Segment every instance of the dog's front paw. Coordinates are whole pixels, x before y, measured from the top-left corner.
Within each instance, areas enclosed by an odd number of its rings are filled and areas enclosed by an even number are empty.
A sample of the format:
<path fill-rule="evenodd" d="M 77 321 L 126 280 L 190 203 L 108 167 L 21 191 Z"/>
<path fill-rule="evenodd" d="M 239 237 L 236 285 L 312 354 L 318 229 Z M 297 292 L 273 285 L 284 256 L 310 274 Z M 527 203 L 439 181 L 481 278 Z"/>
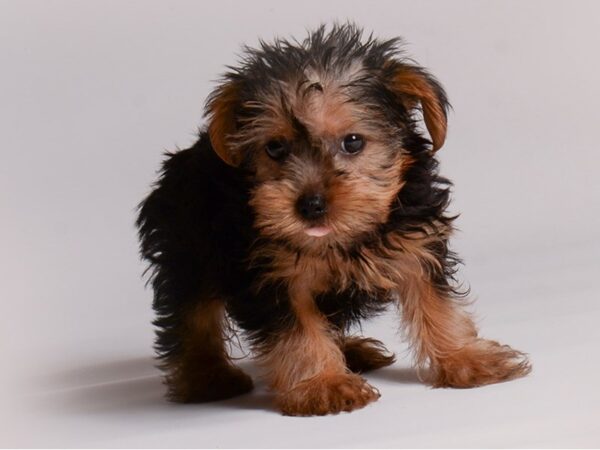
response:
<path fill-rule="evenodd" d="M 478 339 L 458 351 L 446 357 L 439 359 L 433 366 L 433 386 L 438 387 L 447 387 L 468 388 L 505 381 L 527 375 L 531 370 L 531 366 L 526 355 L 506 345 L 502 345 L 494 341 Z"/>
<path fill-rule="evenodd" d="M 282 412 L 287 415 L 302 416 L 336 414 L 342 411 L 350 411 L 362 408 L 369 403 L 377 400 L 380 396 L 379 391 L 370 385 L 360 376 L 353 374 L 336 374 L 334 375 L 320 375 L 309 380 L 303 381 L 290 390 L 278 396 L 277 403 Z"/>

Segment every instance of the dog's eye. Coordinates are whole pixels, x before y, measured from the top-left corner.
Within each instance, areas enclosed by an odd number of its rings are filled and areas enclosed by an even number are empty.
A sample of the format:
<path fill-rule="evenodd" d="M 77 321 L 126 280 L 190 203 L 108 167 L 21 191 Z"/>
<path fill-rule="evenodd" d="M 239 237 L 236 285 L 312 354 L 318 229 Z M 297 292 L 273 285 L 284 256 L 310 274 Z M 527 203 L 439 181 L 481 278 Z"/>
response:
<path fill-rule="evenodd" d="M 343 138 L 341 145 L 342 151 L 347 154 L 355 154 L 361 151 L 365 144 L 364 138 L 360 135 L 356 134 L 348 134 Z"/>
<path fill-rule="evenodd" d="M 288 154 L 289 150 L 289 146 L 287 142 L 282 140 L 273 140 L 266 143 L 265 149 L 269 157 L 275 160 L 280 160 L 284 158 Z"/>

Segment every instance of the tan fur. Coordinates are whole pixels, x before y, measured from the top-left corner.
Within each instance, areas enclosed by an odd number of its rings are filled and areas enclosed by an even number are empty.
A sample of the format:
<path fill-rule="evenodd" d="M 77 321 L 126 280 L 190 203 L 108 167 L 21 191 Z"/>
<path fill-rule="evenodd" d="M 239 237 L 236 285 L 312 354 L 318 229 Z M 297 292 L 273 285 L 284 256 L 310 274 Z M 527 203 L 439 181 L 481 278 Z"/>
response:
<path fill-rule="evenodd" d="M 394 89 L 402 95 L 408 96 L 412 98 L 412 102 L 420 102 L 423 112 L 423 118 L 430 134 L 433 145 L 433 150 L 435 151 L 442 147 L 446 138 L 447 124 L 446 116 L 443 105 L 440 104 L 438 97 L 425 77 L 409 66 L 404 66 L 398 72 L 394 80 Z M 414 103 L 409 102 L 407 106 L 411 109 L 415 106 Z"/>
<path fill-rule="evenodd" d="M 299 273 L 314 274 L 319 276 L 319 283 L 312 281 L 314 294 L 323 293 L 333 285 L 341 291 L 356 283 L 360 289 L 368 292 L 391 291 L 398 291 L 401 284 L 405 284 L 416 276 L 426 276 L 428 268 L 435 268 L 439 263 L 425 247 L 450 232 L 440 224 L 437 234 L 414 233 L 406 235 L 392 232 L 386 236 L 395 249 L 380 244 L 377 248 L 363 249 L 361 259 L 349 260 L 334 249 L 315 245 L 315 253 L 307 252 L 299 254 L 294 250 L 279 246 L 266 244 L 255 249 L 253 255 L 255 259 L 265 257 L 273 261 L 271 269 L 264 279 L 279 282 L 294 277 Z M 280 205 L 270 203 L 273 210 L 281 209 Z M 283 222 L 279 226 L 286 226 Z"/>
<path fill-rule="evenodd" d="M 296 319 L 295 325 L 283 335 L 278 335 L 272 344 L 263 349 L 261 360 L 268 370 L 270 385 L 277 392 L 276 402 L 283 412 L 290 415 L 317 415 L 357 409 L 378 398 L 378 393 L 360 377 L 350 373 L 346 367 L 344 356 L 339 346 L 340 336 L 335 335 L 314 304 L 312 287 L 319 286 L 319 274 L 312 272 L 299 272 L 291 279 L 289 292 Z"/>
<path fill-rule="evenodd" d="M 298 416 L 335 414 L 343 411 L 347 412 L 362 408 L 380 397 L 379 391 L 370 385 L 360 376 L 354 374 L 331 372 L 333 373 L 323 373 L 314 378 L 300 382 L 284 395 L 279 396 L 276 401 L 278 406 L 284 414 Z"/>
<path fill-rule="evenodd" d="M 309 97 L 314 100 L 299 109 L 298 117 L 302 119 L 312 135 L 317 136 L 323 153 L 321 159 L 301 158 L 291 155 L 285 167 L 270 159 L 264 151 L 257 151 L 253 159 L 256 172 L 257 187 L 252 193 L 250 204 L 257 214 L 256 225 L 264 236 L 284 238 L 296 246 L 310 252 L 313 241 L 307 240 L 303 232 L 304 225 L 299 219 L 295 210 L 297 199 L 303 192 L 313 190 L 321 192 L 326 198 L 328 206 L 328 214 L 324 224 L 332 228 L 333 233 L 323 240 L 333 240 L 342 244 L 350 244 L 359 234 L 371 231 L 378 223 L 386 222 L 390 205 L 402 186 L 401 175 L 412 163 L 412 159 L 400 151 L 389 153 L 380 136 L 362 122 L 357 121 L 356 117 L 366 112 L 350 106 L 341 95 L 329 95 L 317 91 Z M 361 154 L 351 158 L 339 154 L 339 148 L 344 135 L 355 132 L 364 136 L 367 143 Z M 315 105 L 331 109 L 324 117 L 333 117 L 322 123 L 311 117 Z M 267 130 L 260 130 L 256 133 L 268 134 Z M 323 247 L 323 241 L 316 245 Z"/>
<path fill-rule="evenodd" d="M 272 387 L 278 390 L 287 390 L 299 382 L 313 377 L 322 372 L 338 371 L 343 373 L 345 369 L 343 356 L 336 342 L 338 337 L 332 334 L 328 327 L 326 322 L 317 309 L 314 303 L 310 286 L 307 282 L 315 273 L 311 271 L 295 278 L 291 283 L 289 289 L 291 302 L 297 320 L 292 329 L 283 336 L 278 336 L 277 341 L 265 356 L 263 360 L 271 370 L 270 377 Z"/>
<path fill-rule="evenodd" d="M 372 338 L 368 338 L 352 336 L 348 336 L 343 338 L 342 348 L 348 369 L 356 373 L 362 373 L 381 368 L 395 363 L 395 356 L 389 353 L 382 342 Z"/>
<path fill-rule="evenodd" d="M 179 358 L 166 364 L 167 373 L 166 382 L 169 388 L 169 396 L 172 400 L 182 402 L 197 402 L 217 400 L 232 397 L 250 391 L 254 385 L 249 376 L 233 365 L 225 349 L 225 341 L 224 326 L 225 316 L 222 302 L 214 300 L 209 302 L 202 303 L 188 315 L 187 325 L 185 329 L 181 331 L 182 337 L 183 352 Z"/>
<path fill-rule="evenodd" d="M 289 119 L 291 113 L 305 125 L 318 144 L 335 151 L 339 146 L 339 141 L 346 133 L 359 133 L 367 137 L 370 142 L 377 142 L 380 137 L 379 129 L 369 119 L 372 114 L 361 105 L 351 101 L 351 96 L 341 79 L 323 79 L 317 82 L 321 88 L 315 90 L 306 79 L 281 80 L 278 90 L 274 93 L 264 93 L 261 98 L 239 105 L 248 110 L 257 110 L 260 114 L 241 121 L 239 130 L 227 129 L 229 152 L 239 156 L 242 151 L 253 151 L 254 169 L 260 170 L 265 162 L 270 169 L 276 169 L 276 165 L 264 158 L 261 152 L 267 142 L 274 139 L 284 139 L 291 141 L 294 137 L 294 130 Z M 235 85 L 222 87 L 225 96 L 222 101 L 214 101 L 215 105 L 221 107 L 220 111 L 230 111 L 235 102 L 233 97 L 226 96 L 235 92 Z M 214 128 L 215 133 L 227 128 L 215 126 L 211 123 L 209 131 Z M 258 175 L 257 180 L 264 180 L 262 176 Z M 217 116 L 213 113 L 212 120 Z M 224 114 L 218 117 L 227 117 Z"/>
<path fill-rule="evenodd" d="M 468 388 L 505 381 L 525 376 L 531 372 L 531 365 L 528 360 L 527 355 L 506 345 L 502 345 L 492 340 L 476 339 L 449 356 L 432 365 L 431 383 L 436 387 Z"/>
<path fill-rule="evenodd" d="M 526 375 L 531 369 L 525 355 L 506 346 L 502 346 L 495 342 L 479 338 L 476 327 L 471 317 L 464 310 L 457 300 L 440 294 L 433 288 L 427 276 L 420 275 L 417 271 L 412 271 L 410 276 L 401 286 L 400 296 L 403 315 L 403 321 L 414 349 L 417 363 L 421 366 L 428 364 L 431 369 L 427 380 L 437 387 L 473 387 L 502 381 Z"/>
<path fill-rule="evenodd" d="M 441 234 L 405 236 L 392 234 L 388 237 L 396 244 L 397 250 L 380 249 L 387 257 L 381 258 L 372 251 L 364 251 L 362 260 L 349 262 L 332 251 L 313 257 L 296 255 L 292 252 L 273 248 L 270 256 L 275 258 L 274 270 L 270 276 L 274 279 L 292 278 L 299 273 L 305 274 L 317 293 L 326 291 L 328 285 L 339 286 L 342 291 L 350 282 L 357 283 L 361 289 L 370 290 L 382 289 L 397 292 L 402 308 L 403 321 L 414 349 L 418 366 L 431 366 L 430 382 L 436 386 L 454 386 L 467 387 L 491 383 L 524 375 L 529 372 L 530 367 L 524 355 L 507 347 L 479 338 L 473 320 L 463 309 L 463 305 L 453 298 L 439 294 L 430 282 L 430 270 L 434 270 L 437 262 L 426 249 L 425 245 L 445 234 L 442 229 Z M 325 345 L 322 340 L 316 338 L 308 348 L 315 352 L 313 361 L 327 362 L 332 354 L 339 363 L 338 351 L 331 344 Z M 307 322 L 312 330 L 319 330 L 318 334 L 302 332 L 303 338 L 327 335 L 326 324 L 320 319 L 313 322 Z M 280 353 L 292 354 L 293 343 L 287 341 L 281 348 Z M 305 353 L 307 346 L 299 343 L 298 334 L 293 334 L 292 340 L 297 339 L 298 350 Z M 316 310 L 310 309 L 302 312 L 312 311 L 310 317 L 318 318 Z M 282 355 L 276 354 L 274 358 L 279 359 Z M 307 305 L 315 306 L 306 299 Z"/>
<path fill-rule="evenodd" d="M 319 91 L 312 91 L 306 100 L 297 111 L 298 117 L 308 128 L 315 136 L 319 136 L 324 140 L 337 137 L 348 131 L 357 127 L 361 127 L 359 120 L 359 110 L 348 102 L 348 98 L 343 91 L 336 87 L 325 85 L 323 92 Z"/>
<path fill-rule="evenodd" d="M 218 156 L 229 165 L 236 166 L 241 162 L 241 155 L 237 152 L 233 151 L 230 141 L 231 136 L 235 131 L 235 122 L 234 112 L 235 108 L 238 103 L 239 91 L 237 84 L 232 82 L 222 85 L 216 93 L 208 103 L 208 108 L 210 124 L 208 128 L 209 135 L 213 147 Z"/>

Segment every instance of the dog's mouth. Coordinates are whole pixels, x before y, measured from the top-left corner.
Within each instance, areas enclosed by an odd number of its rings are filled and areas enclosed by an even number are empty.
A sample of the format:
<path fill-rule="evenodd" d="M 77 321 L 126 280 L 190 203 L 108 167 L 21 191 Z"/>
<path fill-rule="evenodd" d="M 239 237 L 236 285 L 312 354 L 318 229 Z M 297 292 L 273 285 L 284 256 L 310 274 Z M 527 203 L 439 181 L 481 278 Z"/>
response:
<path fill-rule="evenodd" d="M 326 236 L 332 231 L 330 227 L 326 226 L 312 226 L 314 227 L 309 227 L 304 229 L 304 233 L 309 236 L 319 238 Z"/>

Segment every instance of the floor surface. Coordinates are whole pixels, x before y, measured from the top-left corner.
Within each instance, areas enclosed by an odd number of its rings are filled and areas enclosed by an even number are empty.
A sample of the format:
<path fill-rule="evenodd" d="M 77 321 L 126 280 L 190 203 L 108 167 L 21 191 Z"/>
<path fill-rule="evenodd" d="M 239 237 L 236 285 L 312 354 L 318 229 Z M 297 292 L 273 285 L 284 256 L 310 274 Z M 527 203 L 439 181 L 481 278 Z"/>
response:
<path fill-rule="evenodd" d="M 119 344 L 128 338 L 126 334 L 100 341 L 89 335 L 79 335 L 78 339 L 87 339 L 85 354 L 59 355 L 58 360 L 46 354 L 35 372 L 18 380 L 18 388 L 4 394 L 2 444 L 12 446 L 107 447 L 314 447 L 488 447 L 572 447 L 600 445 L 600 391 L 598 387 L 600 329 L 597 325 L 600 313 L 596 280 L 600 271 L 597 246 L 558 249 L 562 260 L 558 261 L 546 254 L 506 255 L 498 262 L 484 264 L 471 271 L 482 298 L 475 305 L 483 334 L 510 344 L 530 354 L 534 369 L 526 379 L 469 390 L 431 389 L 420 382 L 416 373 L 410 366 L 410 357 L 398 336 L 394 310 L 364 327 L 364 333 L 382 338 L 399 357 L 396 365 L 368 374 L 367 379 L 381 390 L 382 398 L 363 410 L 331 417 L 301 418 L 282 417 L 272 406 L 272 397 L 260 380 L 254 392 L 236 399 L 204 405 L 173 405 L 163 399 L 164 388 L 148 347 Z M 254 376 L 260 373 L 250 359 L 239 364 Z M 516 260 L 530 268 L 525 273 L 512 263 Z"/>

